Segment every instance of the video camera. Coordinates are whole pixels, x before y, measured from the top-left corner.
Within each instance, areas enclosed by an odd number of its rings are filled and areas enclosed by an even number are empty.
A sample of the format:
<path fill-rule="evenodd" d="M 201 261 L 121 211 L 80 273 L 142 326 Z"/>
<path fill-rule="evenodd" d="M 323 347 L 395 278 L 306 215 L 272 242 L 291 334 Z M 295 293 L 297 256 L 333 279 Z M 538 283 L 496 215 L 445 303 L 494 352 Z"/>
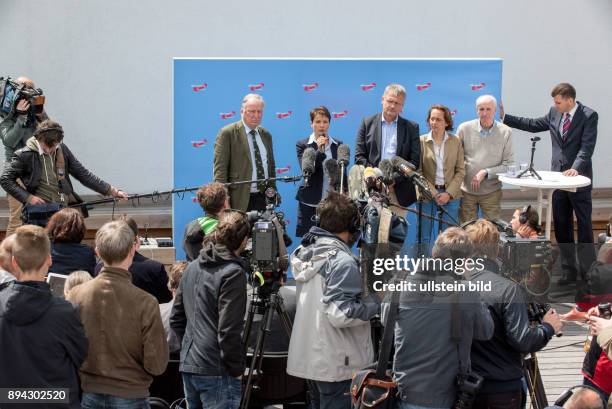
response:
<path fill-rule="evenodd" d="M 9 77 L 6 78 L 0 77 L 0 114 L 4 117 L 14 114 L 18 103 L 22 100 L 28 101 L 30 105 L 30 113 L 34 115 L 41 114 L 44 108 L 45 97 L 43 94 L 43 90 L 39 88 L 35 89 L 29 87 L 25 84 L 22 84 L 14 81 Z"/>
<path fill-rule="evenodd" d="M 273 211 L 280 203 L 280 196 L 274 188 L 269 188 L 265 190 L 266 204 L 266 210 L 262 212 L 258 211 L 252 211 L 247 213 L 248 220 L 252 227 L 251 241 L 242 257 L 248 262 L 252 269 L 252 281 L 254 286 L 271 290 L 279 286 L 288 268 L 288 259 L 287 246 L 291 246 L 291 240 L 285 232 L 284 213 Z"/>

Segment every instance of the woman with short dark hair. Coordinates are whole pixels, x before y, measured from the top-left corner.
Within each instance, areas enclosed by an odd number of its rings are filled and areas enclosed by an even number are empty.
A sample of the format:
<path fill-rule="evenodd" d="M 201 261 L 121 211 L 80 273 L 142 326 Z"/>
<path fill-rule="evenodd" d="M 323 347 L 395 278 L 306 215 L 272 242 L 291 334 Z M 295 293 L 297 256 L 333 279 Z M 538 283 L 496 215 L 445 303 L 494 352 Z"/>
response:
<path fill-rule="evenodd" d="M 81 243 L 85 236 L 86 230 L 85 222 L 81 213 L 77 210 L 73 208 L 64 208 L 53 215 L 50 219 L 46 227 L 47 233 L 51 242 L 51 250 L 52 264 L 50 268 L 50 272 L 62 274 L 68 274 L 78 270 L 84 270 L 93 275 L 96 264 L 95 251 L 90 247 Z"/>

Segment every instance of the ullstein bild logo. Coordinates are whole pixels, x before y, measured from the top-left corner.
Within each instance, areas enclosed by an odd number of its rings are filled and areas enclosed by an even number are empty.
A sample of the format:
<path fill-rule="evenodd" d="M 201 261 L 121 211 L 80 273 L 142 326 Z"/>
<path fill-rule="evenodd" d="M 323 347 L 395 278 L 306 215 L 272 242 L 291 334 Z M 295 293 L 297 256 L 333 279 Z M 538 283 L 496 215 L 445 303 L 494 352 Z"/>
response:
<path fill-rule="evenodd" d="M 477 91 L 482 89 L 486 87 L 486 85 L 483 81 L 482 83 L 476 84 L 470 84 L 470 86 L 472 91 Z"/>
<path fill-rule="evenodd" d="M 375 88 L 376 87 L 376 83 L 374 82 L 369 83 L 371 84 L 361 84 L 360 87 L 362 90 L 363 91 L 369 91 Z"/>
<path fill-rule="evenodd" d="M 191 141 L 191 145 L 195 148 L 199 148 L 207 144 L 207 139 L 203 139 L 199 140 L 193 140 Z"/>
<path fill-rule="evenodd" d="M 205 90 L 208 86 L 208 84 L 207 83 L 204 83 L 200 84 L 196 84 L 191 86 L 191 87 L 194 92 L 199 92 Z"/>
<path fill-rule="evenodd" d="M 302 85 L 303 89 L 307 92 L 311 92 L 318 88 L 319 84 L 318 82 L 314 82 L 316 83 L 304 84 Z"/>
<path fill-rule="evenodd" d="M 264 88 L 264 83 L 262 82 L 259 83 L 250 85 L 248 87 L 251 91 L 255 91 L 260 90 Z"/>
<path fill-rule="evenodd" d="M 284 119 L 290 117 L 292 115 L 292 111 L 288 111 L 286 112 L 278 112 L 276 113 L 276 117 L 279 119 Z"/>
<path fill-rule="evenodd" d="M 224 113 L 220 113 L 220 116 L 222 120 L 226 120 L 232 118 L 236 115 L 236 113 L 235 111 L 231 111 L 231 112 Z"/>
<path fill-rule="evenodd" d="M 419 91 L 423 91 L 429 89 L 431 87 L 431 83 L 429 82 L 422 84 L 416 84 L 416 89 Z"/>

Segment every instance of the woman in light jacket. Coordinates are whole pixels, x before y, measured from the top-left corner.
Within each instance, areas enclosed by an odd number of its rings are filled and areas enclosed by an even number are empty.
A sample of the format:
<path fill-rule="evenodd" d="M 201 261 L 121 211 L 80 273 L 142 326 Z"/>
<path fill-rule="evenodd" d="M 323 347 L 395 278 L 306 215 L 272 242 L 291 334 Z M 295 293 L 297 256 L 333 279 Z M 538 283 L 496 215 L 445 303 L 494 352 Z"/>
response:
<path fill-rule="evenodd" d="M 442 215 L 443 220 L 453 223 L 458 222 L 458 215 L 461 192 L 461 185 L 465 175 L 464 152 L 462 144 L 459 138 L 450 132 L 453 128 L 453 120 L 452 115 L 448 107 L 441 105 L 434 105 L 428 110 L 427 122 L 430 129 L 429 133 L 420 136 L 421 151 L 420 164 L 420 172 L 426 179 L 433 195 L 435 203 L 428 201 L 423 204 L 423 214 L 439 217 L 440 213 L 436 204 L 441 206 L 451 215 L 452 219 L 446 214 Z M 438 235 L 439 223 L 423 217 L 421 227 L 423 243 L 433 243 Z M 442 223 L 441 230 L 445 229 L 450 225 Z"/>

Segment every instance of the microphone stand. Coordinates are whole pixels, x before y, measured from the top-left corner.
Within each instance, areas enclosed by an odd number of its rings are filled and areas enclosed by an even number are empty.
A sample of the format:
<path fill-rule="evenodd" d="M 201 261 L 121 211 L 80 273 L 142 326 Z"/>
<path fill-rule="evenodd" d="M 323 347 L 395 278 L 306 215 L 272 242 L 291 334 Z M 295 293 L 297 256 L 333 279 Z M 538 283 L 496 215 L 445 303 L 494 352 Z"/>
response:
<path fill-rule="evenodd" d="M 344 161 L 340 161 L 340 191 L 341 195 L 344 191 L 343 192 L 344 181 L 344 177 L 345 165 Z"/>
<path fill-rule="evenodd" d="M 539 180 L 543 180 L 542 179 L 535 169 L 534 166 L 534 157 L 536 146 L 537 141 L 541 140 L 540 139 L 539 137 L 532 137 L 531 139 L 532 143 L 531 150 L 531 157 L 529 167 L 520 173 L 516 178 L 520 178 L 524 176 L 530 176 L 535 177 Z"/>

